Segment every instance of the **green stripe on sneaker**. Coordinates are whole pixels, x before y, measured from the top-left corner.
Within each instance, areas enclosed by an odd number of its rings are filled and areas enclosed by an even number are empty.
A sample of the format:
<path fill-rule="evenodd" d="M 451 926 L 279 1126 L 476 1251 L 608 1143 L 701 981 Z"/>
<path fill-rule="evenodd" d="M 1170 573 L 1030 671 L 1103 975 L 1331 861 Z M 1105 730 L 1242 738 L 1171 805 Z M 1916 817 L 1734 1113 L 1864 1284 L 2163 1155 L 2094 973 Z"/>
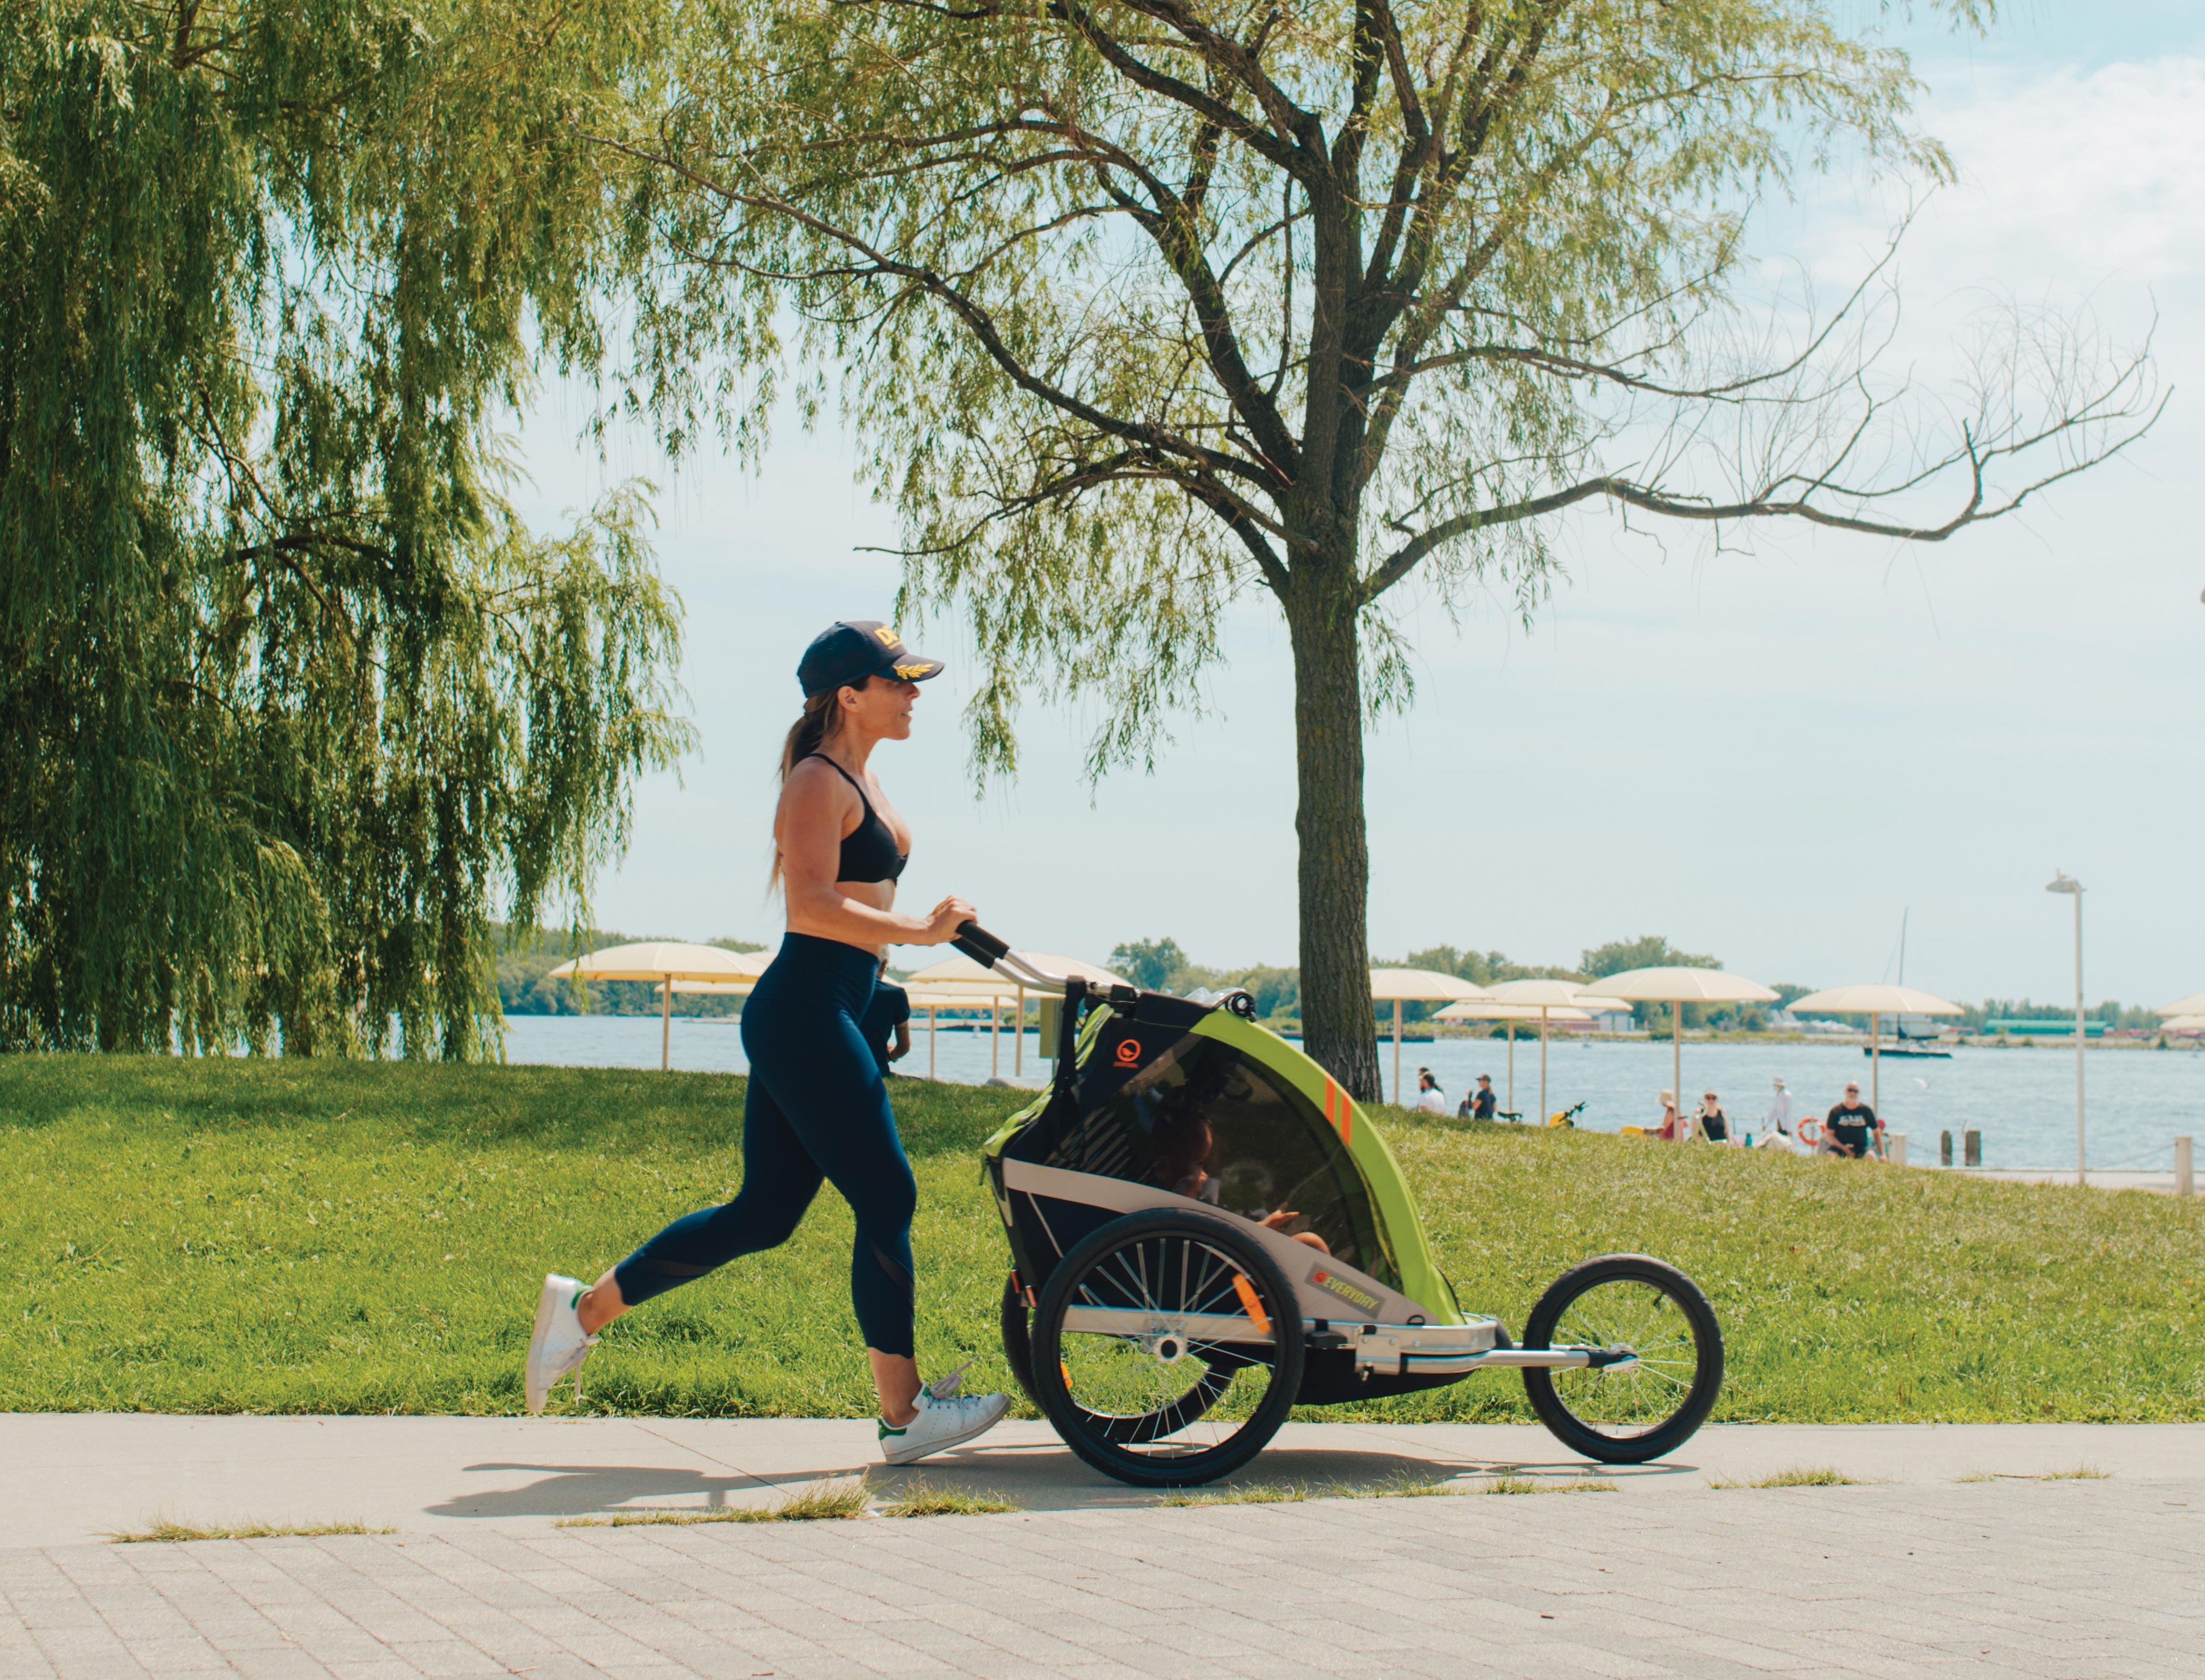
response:
<path fill-rule="evenodd" d="M 877 1420 L 878 1428 L 878 1439 L 885 1440 L 892 1436 L 901 1437 L 906 1434 L 908 1426 L 898 1427 L 888 1425 L 884 1420 Z"/>

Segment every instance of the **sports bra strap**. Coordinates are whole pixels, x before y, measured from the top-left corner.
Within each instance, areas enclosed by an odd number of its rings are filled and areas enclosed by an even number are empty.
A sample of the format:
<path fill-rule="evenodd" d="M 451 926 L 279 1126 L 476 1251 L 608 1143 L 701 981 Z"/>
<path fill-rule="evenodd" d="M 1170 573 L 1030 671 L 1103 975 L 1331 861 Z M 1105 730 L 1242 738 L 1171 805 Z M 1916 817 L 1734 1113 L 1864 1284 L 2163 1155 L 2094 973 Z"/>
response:
<path fill-rule="evenodd" d="M 806 756 L 827 763 L 833 769 L 859 793 L 860 799 L 870 816 L 872 809 L 864 786 L 835 761 L 823 753 L 815 752 Z"/>

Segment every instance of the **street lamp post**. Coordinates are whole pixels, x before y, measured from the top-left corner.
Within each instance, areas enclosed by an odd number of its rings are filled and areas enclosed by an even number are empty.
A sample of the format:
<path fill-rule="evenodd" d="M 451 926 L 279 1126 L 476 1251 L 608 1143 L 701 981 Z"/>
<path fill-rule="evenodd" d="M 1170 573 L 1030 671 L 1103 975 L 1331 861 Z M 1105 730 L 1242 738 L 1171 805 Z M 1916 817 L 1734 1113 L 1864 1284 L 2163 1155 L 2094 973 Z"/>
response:
<path fill-rule="evenodd" d="M 2077 1140 L 2077 1185 L 2085 1184 L 2085 1126 L 2083 1054 L 2085 1042 L 2085 1024 L 2083 995 L 2082 898 L 2084 889 L 2081 882 L 2056 870 L 2054 881 L 2047 884 L 2045 891 L 2071 895 L 2074 904 L 2076 986 L 2075 1024 Z"/>

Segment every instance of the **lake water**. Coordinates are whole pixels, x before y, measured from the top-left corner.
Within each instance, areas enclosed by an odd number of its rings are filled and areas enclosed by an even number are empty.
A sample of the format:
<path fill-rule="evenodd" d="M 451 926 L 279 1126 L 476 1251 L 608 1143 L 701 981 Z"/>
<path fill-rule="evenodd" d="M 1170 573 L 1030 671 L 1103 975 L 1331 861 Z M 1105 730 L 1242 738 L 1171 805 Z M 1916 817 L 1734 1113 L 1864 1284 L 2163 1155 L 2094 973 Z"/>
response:
<path fill-rule="evenodd" d="M 1981 1131 L 1986 1166 L 2016 1169 L 2071 1167 L 2075 1135 L 2072 1045 L 2000 1050 L 1958 1048 L 1951 1060 L 1885 1059 L 1880 1110 L 1893 1130 L 1907 1133 L 1913 1161 L 1935 1161 L 1938 1131 Z M 2091 1048 L 2084 1062 L 2091 1166 L 2168 1169 L 2172 1137 L 2205 1133 L 2205 1054 Z M 1683 1074 L 1689 1099 L 1714 1088 L 1735 1123 L 1757 1134 L 1776 1074 L 1785 1076 L 1803 1114 L 1835 1104 L 1848 1077 L 1869 1086 L 1869 1062 L 1856 1045 L 1687 1044 L 1683 1047 Z M 1671 1083 L 1671 1051 L 1666 1041 L 1556 1042 L 1549 1047 L 1549 1111 L 1586 1101 L 1578 1125 L 1601 1131 L 1658 1120 L 1657 1093 Z M 507 1060 L 521 1064 L 656 1068 L 660 1054 L 660 1022 L 650 1017 L 513 1017 L 507 1019 Z M 1538 1042 L 1519 1039 L 1515 1048 L 1514 1101 L 1508 1099 L 1506 1041 L 1451 1040 L 1403 1045 L 1402 1068 L 1412 1086 L 1417 1066 L 1430 1066 L 1453 1103 L 1483 1072 L 1490 1072 L 1505 1105 L 1535 1118 L 1538 1107 Z M 933 1048 L 935 1077 L 958 1083 L 983 1083 L 995 1068 L 1013 1077 L 1013 1035 L 943 1030 Z M 736 1021 L 675 1018 L 671 1060 L 677 1070 L 746 1072 Z M 922 1020 L 903 1066 L 919 1077 L 929 1073 L 929 1036 Z M 1024 1035 L 1023 1081 L 1038 1085 L 1047 1076 L 1034 1033 Z M 1391 1086 L 1392 1042 L 1381 1037 L 1381 1065 Z"/>

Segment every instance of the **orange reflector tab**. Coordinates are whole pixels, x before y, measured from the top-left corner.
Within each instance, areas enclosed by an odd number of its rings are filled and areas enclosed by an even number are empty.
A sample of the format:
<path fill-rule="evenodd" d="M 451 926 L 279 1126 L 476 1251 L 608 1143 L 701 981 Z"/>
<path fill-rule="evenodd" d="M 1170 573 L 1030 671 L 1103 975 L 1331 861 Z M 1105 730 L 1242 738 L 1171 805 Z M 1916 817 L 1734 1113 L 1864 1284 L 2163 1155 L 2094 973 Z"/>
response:
<path fill-rule="evenodd" d="M 1268 1334 L 1271 1328 L 1270 1321 L 1263 1310 L 1259 1296 L 1245 1275 L 1237 1273 L 1233 1276 L 1233 1288 L 1245 1312 L 1259 1333 Z"/>

